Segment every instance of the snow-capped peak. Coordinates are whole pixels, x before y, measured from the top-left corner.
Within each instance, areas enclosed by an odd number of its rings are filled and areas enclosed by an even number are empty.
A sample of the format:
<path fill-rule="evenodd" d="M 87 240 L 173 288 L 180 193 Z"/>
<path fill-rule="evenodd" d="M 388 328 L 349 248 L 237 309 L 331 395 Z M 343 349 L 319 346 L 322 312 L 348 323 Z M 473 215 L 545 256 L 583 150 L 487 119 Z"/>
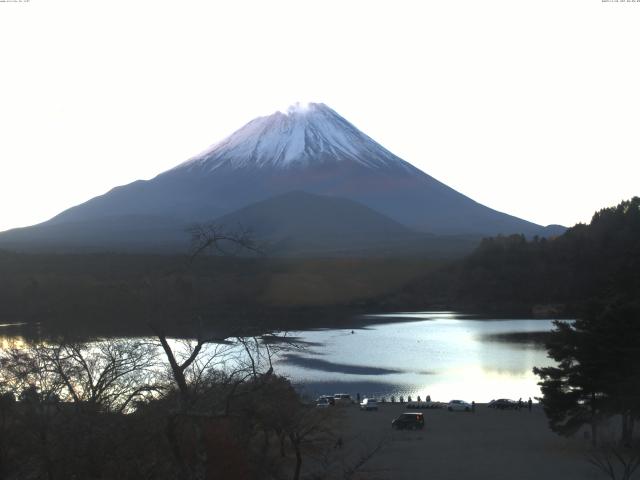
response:
<path fill-rule="evenodd" d="M 210 171 L 223 167 L 234 168 L 259 167 L 292 168 L 330 162 L 353 162 L 372 168 L 401 168 L 407 170 L 415 170 L 411 165 L 397 157 L 363 133 L 326 105 L 322 103 L 296 103 L 288 108 L 285 113 L 278 111 L 271 115 L 256 118 L 228 137 L 201 154 L 176 167 L 177 169 L 198 167 Z"/>
<path fill-rule="evenodd" d="M 310 110 L 312 105 L 315 105 L 308 102 L 295 102 L 297 103 L 291 105 L 287 107 L 286 112 L 281 112 L 284 113 L 290 114 L 297 113 L 304 114 Z"/>

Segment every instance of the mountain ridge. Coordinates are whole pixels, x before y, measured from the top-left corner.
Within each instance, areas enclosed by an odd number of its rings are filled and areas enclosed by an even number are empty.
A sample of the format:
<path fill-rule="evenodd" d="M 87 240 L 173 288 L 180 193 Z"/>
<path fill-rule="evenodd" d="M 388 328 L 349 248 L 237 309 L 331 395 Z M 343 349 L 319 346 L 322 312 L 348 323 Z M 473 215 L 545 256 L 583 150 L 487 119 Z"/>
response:
<path fill-rule="evenodd" d="M 162 228 L 149 228 L 148 237 L 159 243 L 173 242 L 177 234 L 166 229 L 221 218 L 250 205 L 294 191 L 353 201 L 415 231 L 437 235 L 488 236 L 517 233 L 545 236 L 556 231 L 492 209 L 476 202 L 391 153 L 323 103 L 295 107 L 286 114 L 279 112 L 255 119 L 202 153 L 149 180 L 140 180 L 118 187 L 64 211 L 44 223 L 16 231 L 0 234 L 0 245 L 12 238 L 14 245 L 19 237 L 30 242 L 47 241 L 47 234 L 54 231 L 57 239 L 65 244 L 65 224 L 69 244 L 77 244 L 77 238 L 86 234 L 78 229 L 84 221 L 86 228 L 101 230 L 102 219 L 113 227 L 113 234 L 106 232 L 119 245 L 127 245 L 128 234 L 136 245 L 146 234 L 130 220 L 137 216 L 144 219 L 162 218 Z"/>

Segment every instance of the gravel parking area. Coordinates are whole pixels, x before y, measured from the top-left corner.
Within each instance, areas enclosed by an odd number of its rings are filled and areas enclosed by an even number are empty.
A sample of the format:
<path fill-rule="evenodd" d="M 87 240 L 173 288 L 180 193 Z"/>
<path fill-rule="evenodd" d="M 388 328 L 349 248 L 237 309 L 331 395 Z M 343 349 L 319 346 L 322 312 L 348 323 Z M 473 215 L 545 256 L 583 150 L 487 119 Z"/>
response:
<path fill-rule="evenodd" d="M 550 431 L 543 410 L 535 404 L 531 412 L 525 408 L 520 411 L 491 409 L 482 404 L 477 405 L 475 412 L 450 412 L 445 409 L 423 410 L 426 428 L 417 431 L 391 430 L 391 420 L 403 412 L 412 411 L 399 404 L 380 404 L 379 411 L 362 412 L 355 405 L 341 408 L 343 416 L 340 429 L 345 450 L 349 449 L 352 464 L 381 444 L 381 448 L 359 469 L 360 474 L 355 478 L 378 479 L 414 479 L 447 480 L 451 479 L 502 480 L 585 480 L 606 478 L 586 461 L 590 443 L 583 438 L 565 439 Z"/>

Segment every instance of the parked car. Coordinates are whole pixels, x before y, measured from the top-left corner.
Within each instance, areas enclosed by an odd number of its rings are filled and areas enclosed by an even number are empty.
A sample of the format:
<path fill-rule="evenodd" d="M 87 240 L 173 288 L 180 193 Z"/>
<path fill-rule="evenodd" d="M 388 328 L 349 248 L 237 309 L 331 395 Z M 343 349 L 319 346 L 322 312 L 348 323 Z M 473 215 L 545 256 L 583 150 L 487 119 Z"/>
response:
<path fill-rule="evenodd" d="M 502 409 L 517 409 L 518 405 L 516 401 L 508 399 L 498 399 L 496 400 L 492 400 L 488 405 L 489 408 Z"/>
<path fill-rule="evenodd" d="M 319 397 L 316 402 L 316 408 L 327 408 L 331 407 L 331 405 L 327 398 L 323 397 Z"/>
<path fill-rule="evenodd" d="M 336 405 L 349 405 L 353 403 L 350 394 L 338 393 L 334 395 L 335 406 Z"/>
<path fill-rule="evenodd" d="M 364 398 L 362 402 L 360 404 L 360 409 L 363 410 L 367 411 L 372 410 L 376 410 L 377 412 L 378 408 L 377 401 L 374 399 Z"/>
<path fill-rule="evenodd" d="M 324 399 L 332 406 L 336 405 L 335 404 L 335 400 L 333 396 L 328 396 L 325 395 L 318 397 L 319 398 L 315 401 L 318 402 L 322 400 L 320 399 Z"/>
<path fill-rule="evenodd" d="M 424 429 L 424 417 L 422 413 L 412 412 L 406 412 L 408 413 L 403 413 L 392 421 L 392 428 L 399 429 Z"/>
<path fill-rule="evenodd" d="M 464 401 L 460 400 L 451 400 L 448 404 L 447 408 L 449 412 L 450 411 L 471 411 L 472 407 L 472 405 Z"/>

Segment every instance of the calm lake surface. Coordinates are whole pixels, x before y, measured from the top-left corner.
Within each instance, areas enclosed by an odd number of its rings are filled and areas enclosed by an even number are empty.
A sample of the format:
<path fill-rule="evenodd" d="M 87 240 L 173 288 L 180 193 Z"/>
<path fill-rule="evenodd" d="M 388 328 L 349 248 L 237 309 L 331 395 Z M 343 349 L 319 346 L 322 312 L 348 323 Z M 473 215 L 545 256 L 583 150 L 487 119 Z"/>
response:
<path fill-rule="evenodd" d="M 509 335 L 551 331 L 553 327 L 551 319 L 499 318 L 450 312 L 415 312 L 366 316 L 357 320 L 358 327 L 343 329 L 323 329 L 287 332 L 301 347 L 284 351 L 274 366 L 276 372 L 289 378 L 300 392 L 312 398 L 322 394 L 347 393 L 386 399 L 411 396 L 415 400 L 419 394 L 423 400 L 429 394 L 434 401 L 461 399 L 468 401 L 487 402 L 496 398 L 526 399 L 540 396 L 537 377 L 532 372 L 533 366 L 553 366 L 553 361 L 547 358 L 544 346 L 540 342 L 516 340 Z M 0 325 L 0 348 L 15 340 L 21 339 L 17 325 Z"/>
<path fill-rule="evenodd" d="M 276 371 L 290 378 L 302 392 L 310 396 L 343 392 L 355 395 L 380 397 L 421 396 L 423 400 L 429 394 L 433 400 L 463 399 L 468 401 L 485 402 L 498 398 L 526 399 L 540 396 L 537 377 L 532 372 L 532 367 L 553 365 L 553 361 L 547 358 L 544 346 L 538 343 L 506 340 L 510 334 L 550 331 L 553 327 L 552 320 L 528 319 L 497 319 L 451 312 L 420 312 L 412 313 L 369 316 L 377 322 L 387 319 L 393 323 L 379 323 L 355 329 L 332 329 L 290 332 L 305 344 L 306 349 L 285 354 L 276 366 Z"/>

